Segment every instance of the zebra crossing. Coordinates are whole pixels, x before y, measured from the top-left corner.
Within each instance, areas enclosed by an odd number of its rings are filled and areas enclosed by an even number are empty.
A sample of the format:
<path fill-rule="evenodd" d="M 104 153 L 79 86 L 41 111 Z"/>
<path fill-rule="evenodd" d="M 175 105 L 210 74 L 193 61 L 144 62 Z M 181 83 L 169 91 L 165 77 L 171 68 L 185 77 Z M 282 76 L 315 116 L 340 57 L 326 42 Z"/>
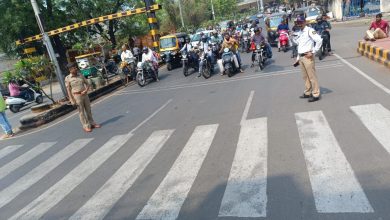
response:
<path fill-rule="evenodd" d="M 374 213 L 375 209 L 370 202 L 353 169 L 343 151 L 323 111 L 295 112 L 295 121 L 308 174 L 313 195 L 316 211 L 320 213 Z M 267 194 L 268 162 L 268 129 L 267 117 L 242 120 L 232 165 L 226 182 L 226 187 L 220 205 L 218 217 L 267 217 L 267 200 L 274 195 Z M 216 124 L 196 126 L 183 148 L 162 180 L 137 215 L 136 219 L 177 219 L 206 158 L 211 148 L 220 125 Z M 64 217 L 74 220 L 79 219 L 104 219 L 117 203 L 122 198 L 148 166 L 163 149 L 169 139 L 175 134 L 175 130 L 156 130 L 137 149 L 98 189 L 77 211 Z M 135 134 L 131 133 L 114 136 L 56 182 L 23 207 L 19 207 L 9 219 L 41 219 L 93 173 L 123 147 Z M 91 143 L 93 138 L 75 140 L 0 191 L 0 210 L 40 180 Z M 357 120 L 362 123 L 376 140 L 390 153 L 390 111 L 380 104 L 370 104 L 350 107 Z M 33 160 L 57 144 L 56 142 L 43 142 L 0 167 L 0 181 L 28 162 Z M 0 149 L 0 160 L 16 151 L 28 147 L 21 145 L 12 145 Z M 0 219 L 4 219 L 0 211 Z"/>

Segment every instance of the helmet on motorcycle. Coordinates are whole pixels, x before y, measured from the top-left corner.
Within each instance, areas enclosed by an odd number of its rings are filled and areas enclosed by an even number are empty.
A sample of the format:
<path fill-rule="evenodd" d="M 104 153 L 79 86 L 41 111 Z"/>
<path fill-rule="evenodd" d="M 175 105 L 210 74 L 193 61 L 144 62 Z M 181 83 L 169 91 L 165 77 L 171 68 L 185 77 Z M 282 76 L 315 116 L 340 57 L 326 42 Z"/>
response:
<path fill-rule="evenodd" d="M 148 53 L 148 49 L 149 51 L 148 47 L 143 47 L 143 53 Z"/>

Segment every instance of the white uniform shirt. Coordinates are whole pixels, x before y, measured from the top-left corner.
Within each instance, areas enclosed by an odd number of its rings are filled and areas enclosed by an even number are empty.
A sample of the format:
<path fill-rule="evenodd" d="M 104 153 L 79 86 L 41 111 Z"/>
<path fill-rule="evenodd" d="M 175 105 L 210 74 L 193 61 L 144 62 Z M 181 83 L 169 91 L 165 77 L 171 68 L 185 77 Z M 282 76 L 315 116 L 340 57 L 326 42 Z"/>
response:
<path fill-rule="evenodd" d="M 318 51 L 319 51 L 322 45 L 322 39 L 320 35 L 316 33 L 316 32 L 313 28 L 306 26 L 305 28 L 297 33 L 298 35 L 296 39 L 296 41 L 298 45 L 298 54 L 302 54 L 304 53 L 311 52 L 314 54 Z"/>
<path fill-rule="evenodd" d="M 149 48 L 148 53 L 145 54 L 144 52 L 142 55 L 142 62 L 149 61 L 154 62 L 158 62 L 157 58 L 154 55 L 152 50 L 150 49 Z"/>
<path fill-rule="evenodd" d="M 131 51 L 129 50 L 125 50 L 127 51 L 123 51 L 121 54 L 121 59 L 124 63 L 124 61 L 128 61 L 134 58 L 134 57 Z"/>

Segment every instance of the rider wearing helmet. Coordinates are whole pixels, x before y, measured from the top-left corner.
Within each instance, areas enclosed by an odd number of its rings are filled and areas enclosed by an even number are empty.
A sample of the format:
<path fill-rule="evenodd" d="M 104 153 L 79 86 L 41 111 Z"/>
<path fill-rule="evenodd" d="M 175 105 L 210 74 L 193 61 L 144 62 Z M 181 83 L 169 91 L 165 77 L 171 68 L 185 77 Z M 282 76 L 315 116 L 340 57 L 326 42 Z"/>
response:
<path fill-rule="evenodd" d="M 330 31 L 332 27 L 331 26 L 330 22 L 327 21 L 327 16 L 324 12 L 324 14 L 318 16 L 316 20 L 318 22 L 314 26 L 315 31 L 317 31 L 319 35 L 322 35 L 323 33 L 328 35 L 328 41 L 327 43 L 328 47 L 328 51 L 331 51 L 330 38 Z"/>
<path fill-rule="evenodd" d="M 188 37 L 186 37 L 184 46 L 183 47 L 180 51 L 182 54 L 182 52 L 186 52 L 188 55 L 188 61 L 191 62 L 195 62 L 195 66 L 197 70 L 199 67 L 199 60 L 196 54 L 197 53 L 193 53 L 193 48 L 190 42 L 190 38 Z"/>
<path fill-rule="evenodd" d="M 199 44 L 199 49 L 205 53 L 206 57 L 206 58 L 211 65 L 211 72 L 213 72 L 214 55 L 213 54 L 211 50 L 211 47 L 209 47 L 209 43 L 208 38 L 206 35 L 203 35 Z M 199 62 L 199 72 L 197 77 L 201 77 L 202 69 L 203 71 L 204 64 L 203 60 Z"/>
<path fill-rule="evenodd" d="M 142 57 L 142 61 L 141 65 L 142 65 L 146 62 L 151 62 L 153 67 L 154 72 L 157 76 L 158 70 L 158 60 L 155 54 L 150 48 L 146 47 L 144 47 L 142 51 L 143 51 Z M 157 81 L 159 81 L 158 79 L 157 77 Z"/>
<path fill-rule="evenodd" d="M 256 45 L 260 45 L 264 43 L 266 47 L 265 46 L 267 54 L 268 58 L 272 58 L 272 51 L 271 46 L 267 43 L 265 38 L 262 34 L 261 31 L 263 30 L 260 28 L 255 28 L 254 31 L 255 33 L 253 37 L 252 38 L 252 42 Z M 255 51 L 253 51 L 252 58 L 252 68 L 254 65 L 255 58 L 256 54 Z"/>

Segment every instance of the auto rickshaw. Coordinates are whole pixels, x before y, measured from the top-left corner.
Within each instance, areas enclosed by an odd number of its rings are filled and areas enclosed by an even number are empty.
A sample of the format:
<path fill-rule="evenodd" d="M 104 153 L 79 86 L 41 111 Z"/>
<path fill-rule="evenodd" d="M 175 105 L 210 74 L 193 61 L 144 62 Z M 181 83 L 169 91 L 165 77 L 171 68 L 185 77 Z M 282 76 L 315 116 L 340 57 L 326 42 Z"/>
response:
<path fill-rule="evenodd" d="M 164 36 L 160 38 L 160 49 L 161 59 L 167 64 L 167 68 L 170 72 L 174 67 L 181 67 L 182 63 L 181 58 L 180 48 L 181 49 L 185 43 L 185 39 L 190 36 L 184 33 L 176 33 L 170 35 Z"/>
<path fill-rule="evenodd" d="M 277 31 L 278 25 L 282 22 L 283 16 L 287 17 L 287 14 L 285 13 L 275 13 L 270 16 L 265 20 L 267 32 L 267 39 L 271 46 L 277 46 L 278 42 L 278 35 Z"/>

